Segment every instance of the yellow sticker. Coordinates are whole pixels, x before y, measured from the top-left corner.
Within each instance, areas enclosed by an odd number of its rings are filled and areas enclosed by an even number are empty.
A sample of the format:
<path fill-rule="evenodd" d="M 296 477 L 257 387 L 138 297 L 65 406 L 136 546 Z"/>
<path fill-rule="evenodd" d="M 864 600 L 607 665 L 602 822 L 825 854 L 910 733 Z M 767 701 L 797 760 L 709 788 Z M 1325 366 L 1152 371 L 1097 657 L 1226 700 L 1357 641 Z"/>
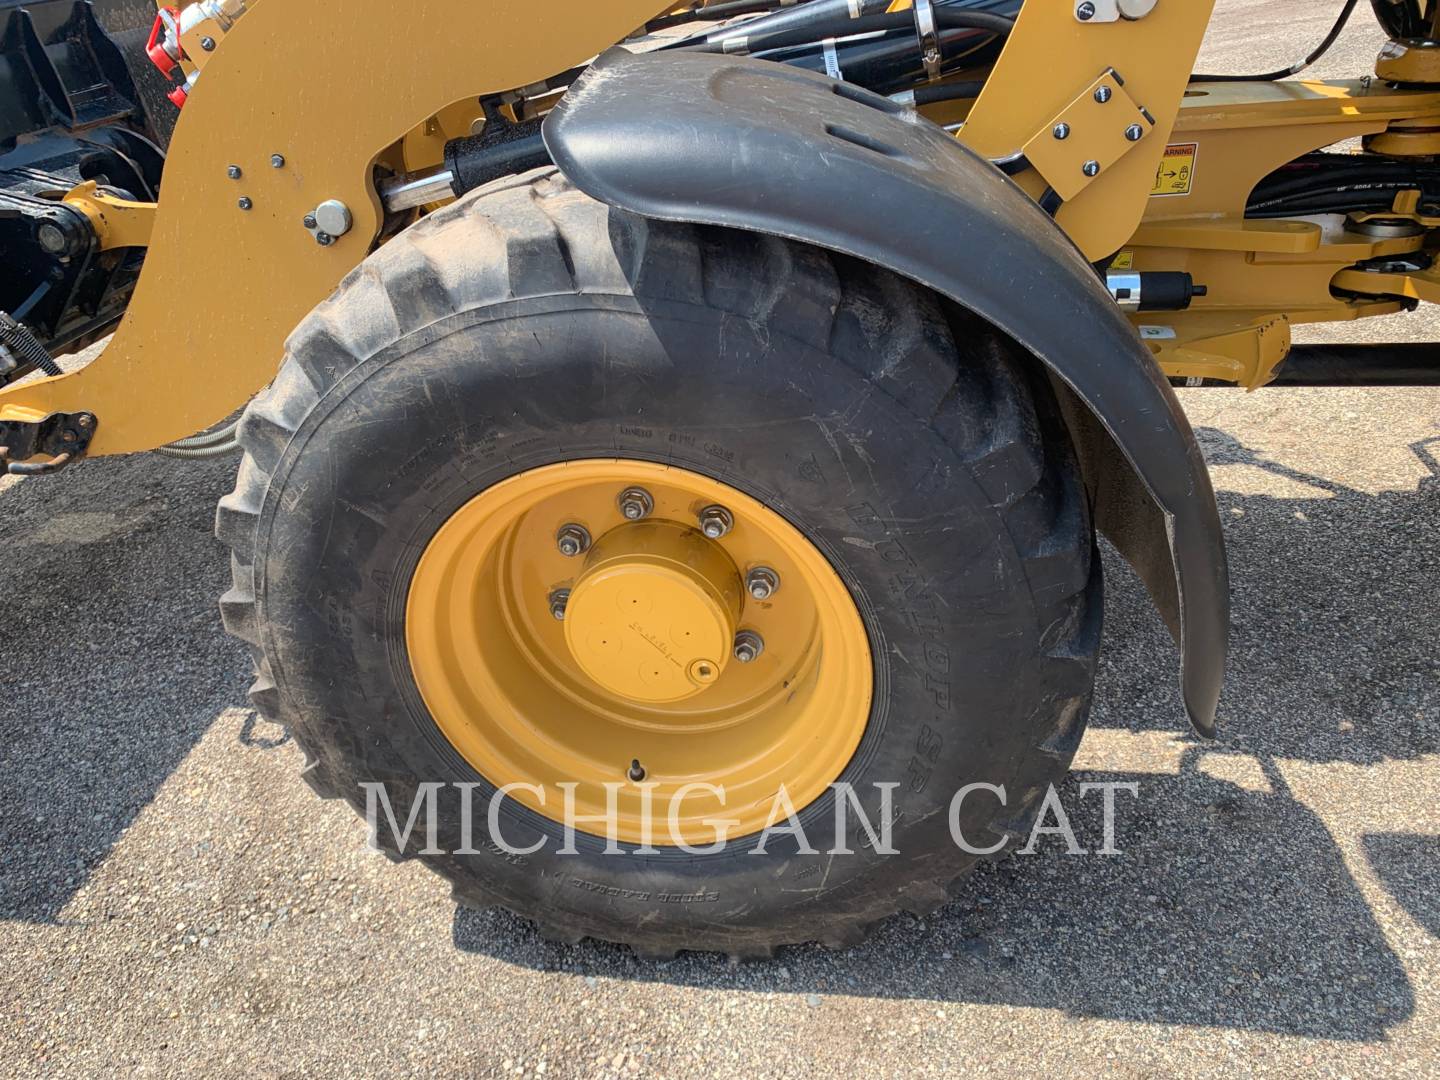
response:
<path fill-rule="evenodd" d="M 1191 191 L 1195 170 L 1198 148 L 1196 143 L 1168 145 L 1158 168 L 1151 196 L 1177 196 L 1188 195 Z"/>
<path fill-rule="evenodd" d="M 1115 270 L 1132 270 L 1134 267 L 1134 251 L 1121 251 L 1112 261 L 1109 268 Z"/>

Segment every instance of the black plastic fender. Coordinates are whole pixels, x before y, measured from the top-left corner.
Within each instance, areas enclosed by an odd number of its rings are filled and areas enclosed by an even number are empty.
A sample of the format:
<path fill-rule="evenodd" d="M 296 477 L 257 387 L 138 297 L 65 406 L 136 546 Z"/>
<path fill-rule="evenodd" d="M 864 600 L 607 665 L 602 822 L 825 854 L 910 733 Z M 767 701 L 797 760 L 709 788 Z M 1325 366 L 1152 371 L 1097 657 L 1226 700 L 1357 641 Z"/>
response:
<path fill-rule="evenodd" d="M 573 183 L 592 197 L 643 216 L 771 233 L 828 248 L 884 266 L 947 296 L 1004 331 L 1039 358 L 1085 407 L 1067 409 L 1082 457 L 1106 475 L 1088 478 L 1097 500 L 1096 519 L 1138 571 L 1181 646 L 1183 695 L 1193 724 L 1202 735 L 1213 735 L 1227 652 L 1230 592 L 1222 529 L 1208 472 L 1189 423 L 1163 375 L 1080 251 L 1022 189 L 937 126 L 878 95 L 813 73 L 762 61 L 676 51 L 636 56 L 616 48 L 603 56 L 570 90 L 544 124 L 545 141 L 555 162 Z"/>

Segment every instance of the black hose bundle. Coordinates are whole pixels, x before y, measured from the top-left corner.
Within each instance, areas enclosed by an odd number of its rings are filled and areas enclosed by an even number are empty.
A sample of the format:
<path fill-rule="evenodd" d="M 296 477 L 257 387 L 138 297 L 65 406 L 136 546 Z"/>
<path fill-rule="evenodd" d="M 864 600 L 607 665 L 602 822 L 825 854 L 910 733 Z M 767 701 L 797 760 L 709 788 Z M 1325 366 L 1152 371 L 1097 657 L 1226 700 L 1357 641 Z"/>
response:
<path fill-rule="evenodd" d="M 737 24 L 709 31 L 699 36 L 674 43 L 666 48 L 683 48 L 698 47 L 753 34 L 764 35 L 840 21 L 848 21 L 882 13 L 889 5 L 889 0 L 810 0 L 806 2 L 786 7 Z M 707 19 L 720 5 L 713 5 L 703 10 Z M 829 35 L 813 32 L 807 40 L 815 41 Z"/>
<path fill-rule="evenodd" d="M 867 14 L 853 18 L 847 16 L 797 21 L 776 27 L 757 27 L 754 22 L 745 24 L 722 37 L 713 37 L 691 47 L 698 51 L 758 53 L 817 42 L 833 38 L 839 39 L 871 34 L 885 34 L 898 31 L 913 37 L 914 19 L 910 12 Z M 1007 37 L 1013 28 L 1014 18 L 988 12 L 937 5 L 934 10 L 938 30 L 981 30 L 1002 38 Z"/>
<path fill-rule="evenodd" d="M 704 7 L 697 7 L 685 12 L 663 16 L 650 20 L 647 24 L 647 29 L 653 32 L 675 26 L 703 20 L 720 20 L 747 14 L 769 12 L 774 6 L 773 0 L 726 0 Z"/>
<path fill-rule="evenodd" d="M 1421 206 L 1432 210 L 1440 205 L 1440 165 L 1415 161 L 1380 159 L 1366 155 L 1320 152 L 1308 154 L 1270 174 L 1256 186 L 1249 199 L 1246 214 L 1252 217 L 1284 217 L 1334 213 L 1383 212 L 1391 208 L 1397 193 L 1415 190 L 1421 191 Z"/>
<path fill-rule="evenodd" d="M 841 39 L 826 46 L 806 45 L 754 54 L 759 58 L 832 75 L 881 94 L 911 87 L 927 77 L 915 37 L 912 32 L 896 35 Z M 978 66 L 992 61 L 999 50 L 994 35 L 971 29 L 941 31 L 939 39 L 947 70 L 953 70 L 959 62 L 967 66 Z"/>
<path fill-rule="evenodd" d="M 809 0 L 803 3 L 665 45 L 666 49 L 682 48 L 702 51 L 752 54 L 805 45 L 817 46 L 826 39 L 841 39 L 870 34 L 902 33 L 914 37 L 915 18 L 911 11 L 888 13 L 890 0 Z M 938 30 L 982 29 L 1003 38 L 1011 31 L 1022 0 L 937 0 L 933 9 Z M 718 6 L 713 5 L 703 11 L 716 11 Z"/>

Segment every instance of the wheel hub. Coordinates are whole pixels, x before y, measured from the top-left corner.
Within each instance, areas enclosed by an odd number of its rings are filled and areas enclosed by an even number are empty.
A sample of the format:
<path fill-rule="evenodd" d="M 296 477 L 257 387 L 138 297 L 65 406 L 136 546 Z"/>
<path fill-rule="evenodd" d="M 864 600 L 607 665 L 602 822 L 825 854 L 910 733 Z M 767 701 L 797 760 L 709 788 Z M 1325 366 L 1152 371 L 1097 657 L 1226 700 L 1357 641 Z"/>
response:
<path fill-rule="evenodd" d="M 820 797 L 843 772 L 867 728 L 873 690 L 872 662 L 863 623 L 849 591 L 822 554 L 787 518 L 740 490 L 688 469 L 635 460 L 583 459 L 529 469 L 494 484 L 458 508 L 427 544 L 408 586 L 405 644 L 415 683 L 439 732 L 477 773 L 535 812 L 563 824 L 567 804 L 582 821 L 614 816 L 615 826 L 590 830 L 628 841 L 713 843 L 719 821 L 732 839 L 762 830 L 781 786 L 797 809 Z"/>
<path fill-rule="evenodd" d="M 600 686 L 630 701 L 664 704 L 689 698 L 715 683 L 725 668 L 741 611 L 742 583 L 738 569 L 722 548 L 695 529 L 671 521 L 643 521 L 614 528 L 593 545 L 567 603 L 564 628 L 567 645 L 580 668 Z"/>

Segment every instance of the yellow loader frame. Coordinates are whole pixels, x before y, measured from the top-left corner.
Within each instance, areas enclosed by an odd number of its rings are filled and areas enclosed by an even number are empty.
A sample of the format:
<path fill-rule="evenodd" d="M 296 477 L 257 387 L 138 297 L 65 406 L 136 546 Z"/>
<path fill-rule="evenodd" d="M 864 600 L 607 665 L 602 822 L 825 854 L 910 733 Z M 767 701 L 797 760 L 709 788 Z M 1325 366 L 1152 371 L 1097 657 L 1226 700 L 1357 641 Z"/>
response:
<path fill-rule="evenodd" d="M 656 0 L 532 0 L 361 2 L 339 7 L 319 0 L 254 0 L 230 28 L 203 24 L 189 33 L 186 51 L 204 66 L 176 129 L 159 204 L 127 203 L 82 185 L 66 197 L 91 219 L 104 248 L 147 246 L 145 268 L 119 330 L 99 358 L 74 373 L 0 389 L 0 421 L 36 422 L 54 413 L 88 413 L 97 418 L 89 457 L 157 448 L 215 424 L 241 406 L 274 377 L 289 331 L 381 242 L 386 219 L 375 185 L 377 163 L 413 170 L 437 164 L 455 119 L 478 115 L 477 98 L 529 86 L 586 62 L 658 14 Z M 1214 5 L 1208 0 L 1162 0 L 1145 18 L 1088 26 L 1061 0 L 1029 0 L 978 101 L 924 110 L 940 122 L 964 120 L 957 137 L 993 160 L 1024 152 L 1029 166 L 1014 178 L 1035 196 L 1064 185 L 1057 221 L 1088 258 L 1139 270 L 1187 270 L 1210 289 L 1190 310 L 1132 318 L 1166 374 L 1261 386 L 1288 353 L 1290 324 L 1351 319 L 1401 310 L 1407 299 L 1440 300 L 1440 275 L 1430 271 L 1360 273 L 1348 268 L 1365 259 L 1421 249 L 1425 235 L 1393 237 L 1332 230 L 1308 220 L 1245 220 L 1245 202 L 1256 181 L 1303 153 L 1353 137 L 1383 140 L 1386 154 L 1431 154 L 1440 148 L 1440 93 L 1364 81 L 1190 84 L 1189 77 Z M 353 226 L 328 246 L 319 245 L 303 219 L 328 199 L 349 207 Z M 1104 87 L 1111 115 L 1137 116 L 1141 138 L 1118 135 L 1125 127 L 1095 122 L 1094 101 Z M 1389 214 L 1432 228 L 1408 192 Z M 1075 132 L 1062 142 L 1050 137 L 1062 122 Z"/>

